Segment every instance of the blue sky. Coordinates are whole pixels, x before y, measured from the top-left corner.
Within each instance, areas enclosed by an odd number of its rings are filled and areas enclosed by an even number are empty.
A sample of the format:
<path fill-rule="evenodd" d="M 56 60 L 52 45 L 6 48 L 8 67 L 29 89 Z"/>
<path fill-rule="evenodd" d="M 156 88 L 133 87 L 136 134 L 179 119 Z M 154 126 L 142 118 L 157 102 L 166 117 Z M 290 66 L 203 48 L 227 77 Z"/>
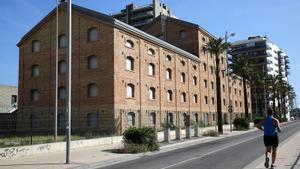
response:
<path fill-rule="evenodd" d="M 243 0 L 211 0 L 207 1 L 191 0 L 161 0 L 170 7 L 172 13 L 181 19 L 189 21 L 198 24 L 216 36 L 224 36 L 225 30 L 236 33 L 236 36 L 230 39 L 232 41 L 243 39 L 255 35 L 267 35 L 271 40 L 282 48 L 290 57 L 291 74 L 289 78 L 291 84 L 294 86 L 298 96 L 300 96 L 300 87 L 299 83 L 300 71 L 300 47 L 299 43 L 300 37 L 300 0 L 253 0 L 249 1 Z M 1 11 L 0 20 L 0 85 L 17 85 L 18 81 L 18 49 L 16 45 L 20 38 L 55 7 L 56 0 L 8 0 L 1 1 L 0 10 Z M 73 0 L 73 3 L 95 10 L 105 13 L 113 13 L 117 12 L 127 4 L 132 3 L 139 5 L 149 4 L 153 0 Z"/>

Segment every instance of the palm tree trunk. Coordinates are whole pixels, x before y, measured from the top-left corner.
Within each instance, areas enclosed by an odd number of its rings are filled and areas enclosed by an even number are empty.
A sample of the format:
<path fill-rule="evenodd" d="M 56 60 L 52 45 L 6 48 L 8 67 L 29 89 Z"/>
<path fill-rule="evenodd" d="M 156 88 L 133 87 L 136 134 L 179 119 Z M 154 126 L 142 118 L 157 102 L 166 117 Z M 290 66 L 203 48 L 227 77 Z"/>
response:
<path fill-rule="evenodd" d="M 217 116 L 218 120 L 218 132 L 221 134 L 223 134 L 223 129 L 222 112 L 222 107 L 221 92 L 220 75 L 219 71 L 220 71 L 219 65 L 220 59 L 219 61 L 219 57 L 216 53 L 215 58 L 216 56 L 216 80 L 217 94 L 216 92 L 217 96 L 217 112 L 218 118 Z"/>
<path fill-rule="evenodd" d="M 273 110 L 275 113 L 276 105 L 275 106 L 276 99 L 275 101 L 276 97 L 275 95 L 276 95 L 275 91 L 273 91 L 272 101 L 273 103 Z"/>
<path fill-rule="evenodd" d="M 246 80 L 247 79 L 243 78 L 243 85 L 244 99 L 244 104 L 245 114 L 246 118 L 249 118 L 248 101 L 247 92 Z"/>

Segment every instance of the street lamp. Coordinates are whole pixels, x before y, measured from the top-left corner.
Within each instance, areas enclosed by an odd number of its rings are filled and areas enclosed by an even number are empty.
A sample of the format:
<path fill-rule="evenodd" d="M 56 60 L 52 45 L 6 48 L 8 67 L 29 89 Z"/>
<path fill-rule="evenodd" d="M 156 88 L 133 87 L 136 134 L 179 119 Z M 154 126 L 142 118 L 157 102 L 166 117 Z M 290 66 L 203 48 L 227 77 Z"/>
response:
<path fill-rule="evenodd" d="M 232 111 L 233 113 L 232 105 L 231 92 L 230 81 L 229 66 L 229 60 L 228 55 L 226 50 L 226 54 L 227 68 L 227 79 L 228 77 L 227 84 L 228 82 L 227 86 L 228 92 L 227 91 L 228 95 L 229 103 L 228 107 L 229 117 L 230 128 L 230 132 L 232 132 Z M 228 33 L 226 30 L 225 34 L 225 38 L 224 36 L 225 43 L 227 43 L 228 38 L 235 36 L 235 33 Z"/>

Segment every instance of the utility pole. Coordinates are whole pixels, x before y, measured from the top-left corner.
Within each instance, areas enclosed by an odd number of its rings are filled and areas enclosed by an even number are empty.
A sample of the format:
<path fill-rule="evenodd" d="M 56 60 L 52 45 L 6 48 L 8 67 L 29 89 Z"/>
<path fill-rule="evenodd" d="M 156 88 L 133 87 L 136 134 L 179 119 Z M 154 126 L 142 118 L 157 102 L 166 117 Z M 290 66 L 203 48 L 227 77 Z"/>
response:
<path fill-rule="evenodd" d="M 66 132 L 66 164 L 69 164 L 70 162 L 70 151 L 71 133 L 71 95 L 72 89 L 71 85 L 72 69 L 72 0 L 68 0 L 67 11 L 67 28 L 68 46 L 67 54 L 68 62 L 68 92 L 67 111 Z"/>

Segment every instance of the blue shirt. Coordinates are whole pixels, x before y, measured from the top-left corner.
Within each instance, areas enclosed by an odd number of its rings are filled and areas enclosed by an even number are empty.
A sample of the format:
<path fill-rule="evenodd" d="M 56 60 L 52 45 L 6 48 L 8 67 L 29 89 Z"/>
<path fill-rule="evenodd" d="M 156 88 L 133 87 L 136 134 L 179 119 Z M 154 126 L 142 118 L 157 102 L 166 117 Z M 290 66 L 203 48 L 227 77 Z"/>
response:
<path fill-rule="evenodd" d="M 273 120 L 273 116 L 268 115 L 265 119 L 264 122 L 263 126 L 264 128 L 264 135 L 273 135 L 277 134 L 277 128 L 274 124 Z"/>

